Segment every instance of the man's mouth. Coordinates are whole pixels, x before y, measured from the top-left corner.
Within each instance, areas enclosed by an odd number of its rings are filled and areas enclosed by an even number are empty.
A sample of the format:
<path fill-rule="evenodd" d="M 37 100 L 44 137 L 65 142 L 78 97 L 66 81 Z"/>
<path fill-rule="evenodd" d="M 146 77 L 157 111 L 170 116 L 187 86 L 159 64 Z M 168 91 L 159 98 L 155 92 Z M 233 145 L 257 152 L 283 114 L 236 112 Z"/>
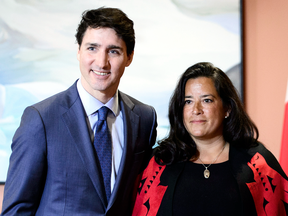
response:
<path fill-rule="evenodd" d="M 111 72 L 98 72 L 100 71 L 90 70 L 97 75 L 99 75 L 104 76 L 109 74 Z"/>

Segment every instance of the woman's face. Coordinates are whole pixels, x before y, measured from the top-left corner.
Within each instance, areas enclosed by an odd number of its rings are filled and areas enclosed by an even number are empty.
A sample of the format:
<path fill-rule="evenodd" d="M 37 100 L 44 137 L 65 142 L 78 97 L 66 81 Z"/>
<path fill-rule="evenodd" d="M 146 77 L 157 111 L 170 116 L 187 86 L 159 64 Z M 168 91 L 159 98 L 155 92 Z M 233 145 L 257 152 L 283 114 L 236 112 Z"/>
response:
<path fill-rule="evenodd" d="M 185 87 L 185 104 L 183 110 L 183 122 L 186 129 L 191 136 L 195 140 L 209 140 L 207 139 L 215 140 L 223 135 L 223 121 L 228 112 L 223 107 L 223 103 L 214 86 L 213 80 L 211 78 L 203 77 L 188 80 Z"/>

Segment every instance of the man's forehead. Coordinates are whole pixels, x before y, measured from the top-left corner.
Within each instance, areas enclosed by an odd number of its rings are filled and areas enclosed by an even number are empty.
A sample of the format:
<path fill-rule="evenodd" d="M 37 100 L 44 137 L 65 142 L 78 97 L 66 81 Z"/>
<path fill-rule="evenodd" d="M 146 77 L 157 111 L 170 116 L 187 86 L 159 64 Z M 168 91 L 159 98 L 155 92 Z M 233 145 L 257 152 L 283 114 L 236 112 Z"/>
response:
<path fill-rule="evenodd" d="M 125 43 L 123 39 L 117 35 L 115 30 L 111 28 L 92 28 L 88 27 L 83 36 L 83 40 L 88 40 L 99 39 L 103 40 L 103 39 L 108 42 L 109 42 L 109 40 L 113 41 L 113 43 L 111 42 L 109 43 L 116 44 L 120 44 Z M 99 41 L 95 41 L 95 43 L 99 43 Z M 103 37 L 105 38 L 100 38 Z M 92 40 L 91 43 L 93 42 Z"/>

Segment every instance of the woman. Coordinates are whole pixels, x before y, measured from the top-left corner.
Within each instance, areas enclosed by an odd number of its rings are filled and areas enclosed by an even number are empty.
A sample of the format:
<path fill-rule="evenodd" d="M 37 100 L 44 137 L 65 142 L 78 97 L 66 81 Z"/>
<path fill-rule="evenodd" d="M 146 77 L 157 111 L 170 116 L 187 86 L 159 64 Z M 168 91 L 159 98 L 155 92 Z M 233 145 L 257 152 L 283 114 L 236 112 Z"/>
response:
<path fill-rule="evenodd" d="M 141 177 L 141 182 L 139 187 L 133 212 L 133 216 L 174 215 L 178 216 L 193 215 L 211 215 L 234 216 L 241 215 L 245 216 L 256 215 L 287 215 L 285 208 L 288 202 L 288 190 L 287 177 L 274 156 L 258 141 L 258 130 L 245 111 L 235 88 L 225 73 L 210 63 L 203 62 L 189 67 L 181 77 L 170 102 L 169 109 L 170 132 L 168 137 L 158 143 L 153 156 Z"/>

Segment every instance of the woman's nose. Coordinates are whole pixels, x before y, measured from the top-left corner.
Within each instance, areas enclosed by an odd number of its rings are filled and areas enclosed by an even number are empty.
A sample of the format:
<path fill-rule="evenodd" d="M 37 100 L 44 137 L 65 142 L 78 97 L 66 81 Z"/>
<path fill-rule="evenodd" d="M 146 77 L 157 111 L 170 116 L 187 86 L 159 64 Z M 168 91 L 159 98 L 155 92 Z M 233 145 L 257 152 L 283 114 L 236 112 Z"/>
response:
<path fill-rule="evenodd" d="M 195 103 L 193 107 L 192 113 L 195 115 L 198 115 L 202 113 L 202 107 L 200 103 Z"/>

